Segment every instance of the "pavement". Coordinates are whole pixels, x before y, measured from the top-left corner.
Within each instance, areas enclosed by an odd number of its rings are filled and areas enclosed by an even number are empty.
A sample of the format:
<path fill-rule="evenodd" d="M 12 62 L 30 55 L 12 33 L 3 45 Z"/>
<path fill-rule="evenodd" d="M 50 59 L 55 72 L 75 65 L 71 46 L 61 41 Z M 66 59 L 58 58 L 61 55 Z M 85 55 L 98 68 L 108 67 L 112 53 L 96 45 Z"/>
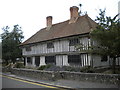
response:
<path fill-rule="evenodd" d="M 3 73 L 3 75 L 5 75 L 13 77 L 22 79 L 35 82 L 46 84 L 50 85 L 63 87 L 68 88 L 73 88 L 77 89 L 84 88 L 92 88 L 90 89 L 97 88 L 102 88 L 110 90 L 112 89 L 113 90 L 117 90 L 115 89 L 120 90 L 120 86 L 112 84 L 101 83 L 95 82 L 81 81 L 67 80 L 60 80 L 54 81 L 40 80 L 35 79 L 21 76 L 17 76 L 10 73 Z"/>

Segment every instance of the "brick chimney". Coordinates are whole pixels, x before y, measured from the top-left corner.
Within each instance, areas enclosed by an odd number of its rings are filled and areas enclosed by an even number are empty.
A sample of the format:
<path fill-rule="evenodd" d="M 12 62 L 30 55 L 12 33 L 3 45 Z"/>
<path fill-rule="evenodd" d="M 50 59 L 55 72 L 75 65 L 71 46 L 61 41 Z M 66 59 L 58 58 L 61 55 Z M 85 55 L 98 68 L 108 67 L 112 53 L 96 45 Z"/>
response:
<path fill-rule="evenodd" d="M 78 17 L 79 17 L 79 13 L 78 12 L 79 8 L 76 6 L 72 6 L 74 7 L 70 7 L 70 18 L 69 25 L 71 23 L 75 23 Z"/>
<path fill-rule="evenodd" d="M 52 16 L 48 16 L 47 18 L 46 16 L 46 23 L 47 27 L 51 27 L 52 25 Z"/>

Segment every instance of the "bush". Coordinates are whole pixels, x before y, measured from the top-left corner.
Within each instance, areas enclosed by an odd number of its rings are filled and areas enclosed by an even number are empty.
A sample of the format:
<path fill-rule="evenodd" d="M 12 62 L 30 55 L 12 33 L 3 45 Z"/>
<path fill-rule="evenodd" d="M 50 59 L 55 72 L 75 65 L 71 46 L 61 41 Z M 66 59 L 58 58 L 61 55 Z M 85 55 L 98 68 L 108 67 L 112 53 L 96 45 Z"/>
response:
<path fill-rule="evenodd" d="M 82 67 L 80 70 L 80 72 L 89 73 L 94 73 L 95 71 L 92 67 L 88 66 L 84 66 L 86 67 Z"/>
<path fill-rule="evenodd" d="M 7 65 L 8 64 L 4 63 L 3 62 L 2 67 L 6 67 Z"/>
<path fill-rule="evenodd" d="M 47 64 L 46 67 L 46 68 L 50 68 L 52 65 L 51 64 Z"/>
<path fill-rule="evenodd" d="M 53 65 L 50 64 L 46 64 L 48 65 L 43 65 L 38 68 L 37 70 L 43 70 L 51 67 Z"/>
<path fill-rule="evenodd" d="M 17 68 L 25 68 L 24 63 L 18 62 L 17 62 L 14 67 Z"/>
<path fill-rule="evenodd" d="M 2 67 L 5 67 L 9 65 L 10 64 L 6 62 L 2 62 Z"/>
<path fill-rule="evenodd" d="M 43 65 L 39 67 L 38 70 L 44 70 L 46 66 L 47 65 Z"/>
<path fill-rule="evenodd" d="M 89 68 L 91 69 L 88 69 L 87 73 L 95 73 L 95 72 L 94 68 Z"/>
<path fill-rule="evenodd" d="M 66 66 L 62 67 L 66 70 L 64 71 L 76 71 L 74 67 Z"/>

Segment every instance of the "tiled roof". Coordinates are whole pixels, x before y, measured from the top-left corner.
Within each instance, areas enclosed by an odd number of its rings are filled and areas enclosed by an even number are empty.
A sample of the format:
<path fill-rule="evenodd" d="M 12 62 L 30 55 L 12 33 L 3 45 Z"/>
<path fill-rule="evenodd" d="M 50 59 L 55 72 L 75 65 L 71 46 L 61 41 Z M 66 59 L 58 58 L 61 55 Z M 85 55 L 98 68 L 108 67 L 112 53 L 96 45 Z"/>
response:
<path fill-rule="evenodd" d="M 94 28 L 98 25 L 89 17 L 87 16 L 89 15 L 85 15 L 83 16 L 79 16 L 76 22 L 74 23 L 69 24 L 69 20 L 59 23 L 55 24 L 53 24 L 49 30 L 46 29 L 47 27 L 40 30 L 35 34 L 32 36 L 27 40 L 20 45 L 25 45 L 39 42 L 53 39 L 65 37 L 69 36 L 83 34 L 88 33 L 92 30 L 90 29 L 96 29 Z"/>

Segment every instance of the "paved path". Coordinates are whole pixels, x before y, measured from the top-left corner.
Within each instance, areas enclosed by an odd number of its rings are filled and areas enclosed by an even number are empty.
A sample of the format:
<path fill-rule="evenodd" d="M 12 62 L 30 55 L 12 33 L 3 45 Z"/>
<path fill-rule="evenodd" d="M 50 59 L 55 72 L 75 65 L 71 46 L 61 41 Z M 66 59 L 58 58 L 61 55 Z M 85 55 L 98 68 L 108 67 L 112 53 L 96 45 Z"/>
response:
<path fill-rule="evenodd" d="M 63 87 L 68 88 L 74 88 L 78 89 L 83 88 L 92 88 L 90 89 L 97 88 L 108 88 L 108 90 L 118 90 L 118 88 L 118 86 L 120 90 L 120 87 L 119 86 L 111 84 L 99 83 L 92 82 L 78 81 L 68 80 L 64 80 L 50 81 L 41 80 L 39 81 L 36 79 L 28 78 L 19 76 L 19 77 L 15 75 L 11 75 L 9 72 L 9 74 L 7 73 L 8 76 L 10 76 L 23 79 L 31 81 L 36 82 L 42 83 L 50 85 Z M 111 89 L 112 88 L 114 89 Z"/>

